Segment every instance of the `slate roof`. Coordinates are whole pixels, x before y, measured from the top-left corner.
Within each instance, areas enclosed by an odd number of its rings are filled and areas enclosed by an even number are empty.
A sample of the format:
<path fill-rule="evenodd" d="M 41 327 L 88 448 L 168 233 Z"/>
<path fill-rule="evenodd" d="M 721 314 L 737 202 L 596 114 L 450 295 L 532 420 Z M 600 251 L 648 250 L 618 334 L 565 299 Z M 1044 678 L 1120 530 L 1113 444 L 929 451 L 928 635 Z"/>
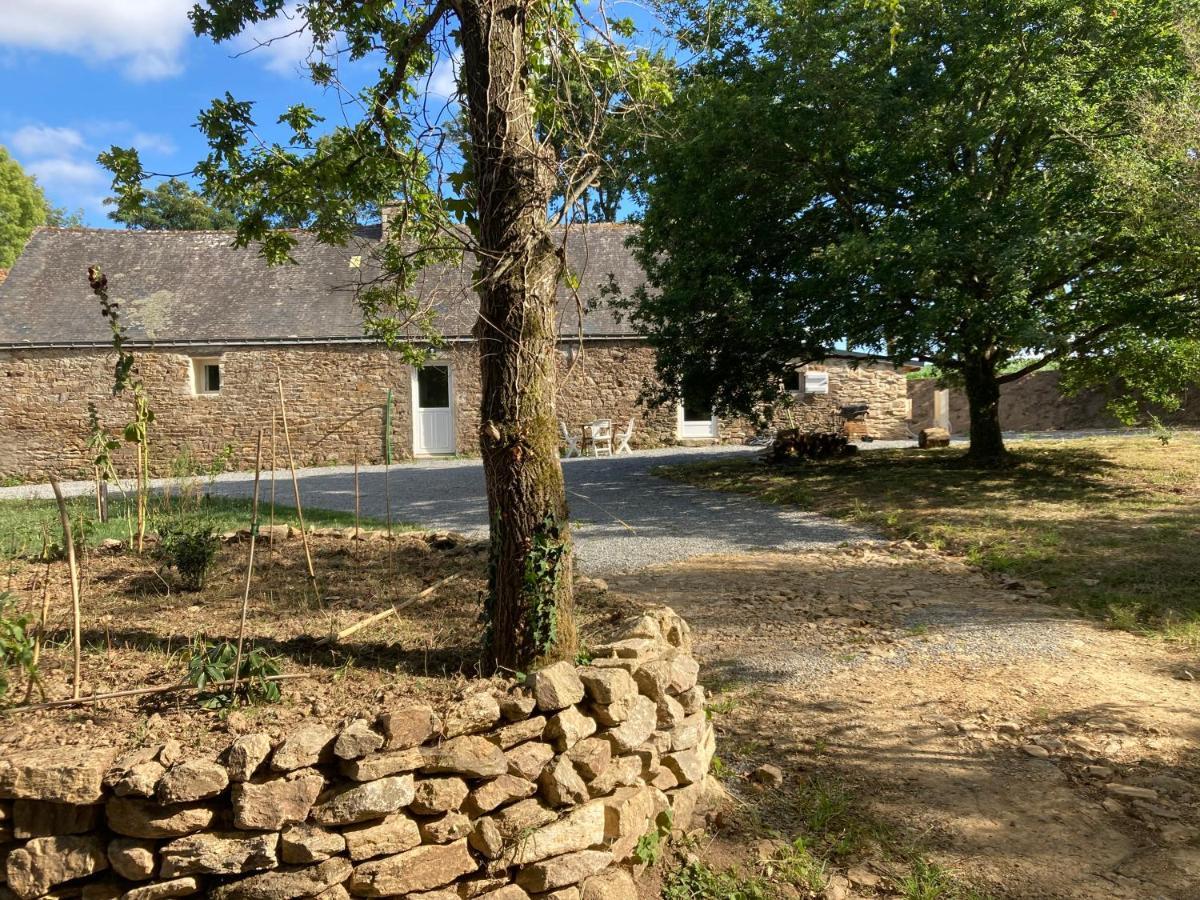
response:
<path fill-rule="evenodd" d="M 379 232 L 367 229 L 346 247 L 325 246 L 305 232 L 297 232 L 296 265 L 268 266 L 254 249 L 234 249 L 231 231 L 164 232 L 38 228 L 0 288 L 0 348 L 108 346 L 111 335 L 87 283 L 87 266 L 98 264 L 108 276 L 110 296 L 119 302 L 129 339 L 136 344 L 174 345 L 273 344 L 365 341 L 354 288 L 365 272 L 351 264 L 354 256 L 367 260 Z M 591 225 L 573 227 L 566 240 L 569 269 L 581 276 L 578 298 L 584 302 L 583 335 L 592 338 L 633 336 L 631 327 L 617 318 L 600 297 L 600 288 L 614 281 L 625 295 L 644 283 L 644 275 L 625 244 L 632 225 Z M 440 331 L 449 339 L 469 339 L 478 304 L 470 285 L 471 259 L 462 265 L 433 268 L 422 274 L 416 292 L 437 308 Z M 563 285 L 559 291 L 560 334 L 574 336 L 580 328 L 577 295 Z"/>

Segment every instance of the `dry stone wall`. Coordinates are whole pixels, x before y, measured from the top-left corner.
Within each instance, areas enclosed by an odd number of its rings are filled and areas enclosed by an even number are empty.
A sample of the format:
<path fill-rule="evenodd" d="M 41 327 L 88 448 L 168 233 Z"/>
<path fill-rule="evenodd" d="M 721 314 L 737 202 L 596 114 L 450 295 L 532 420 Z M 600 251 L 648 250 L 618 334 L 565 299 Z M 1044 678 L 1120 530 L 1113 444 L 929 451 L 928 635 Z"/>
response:
<path fill-rule="evenodd" d="M 1107 411 L 1108 396 L 1099 391 L 1085 391 L 1073 396 L 1065 395 L 1060 387 L 1061 374 L 1056 371 L 1044 371 L 1030 374 L 1018 380 L 1001 385 L 1000 416 L 1002 429 L 1009 431 L 1041 431 L 1121 428 L 1123 424 Z M 936 379 L 919 379 L 908 382 L 914 427 L 919 429 L 933 422 L 933 393 L 942 387 Z M 1187 392 L 1181 409 L 1170 413 L 1159 411 L 1163 423 L 1179 427 L 1200 427 L 1200 386 Z M 969 430 L 969 408 L 964 392 L 954 387 L 949 394 L 949 413 L 952 433 L 965 435 Z"/>
<path fill-rule="evenodd" d="M 173 474 L 181 462 L 205 468 L 223 457 L 225 467 L 251 468 L 258 429 L 265 428 L 269 442 L 272 414 L 277 405 L 277 373 L 282 375 L 292 441 L 298 465 L 383 462 L 386 396 L 393 391 L 391 435 L 394 460 L 413 456 L 412 370 L 398 354 L 365 346 L 319 345 L 287 348 L 214 348 L 189 354 L 170 350 L 139 351 L 135 356 L 157 418 L 151 430 L 151 467 L 160 475 Z M 91 477 L 91 455 L 87 449 L 89 404 L 94 404 L 107 431 L 118 435 L 131 415 L 129 398 L 111 396 L 114 355 L 103 351 L 31 350 L 0 353 L 0 477 Z M 635 419 L 634 449 L 678 444 L 676 409 L 644 406 L 639 400 L 655 378 L 653 350 L 640 340 L 609 340 L 559 344 L 558 417 L 578 436 L 582 424 L 598 418 L 611 418 L 622 431 L 631 417 Z M 869 403 L 869 432 L 880 438 L 904 437 L 909 405 L 903 373 L 886 363 L 865 363 L 857 367 L 842 359 L 809 368 L 830 372 L 830 394 L 803 398 L 777 418 L 777 426 L 817 424 L 843 404 Z M 481 388 L 475 345 L 457 344 L 445 349 L 436 360 L 451 365 L 456 450 L 461 454 L 476 454 Z M 195 394 L 192 385 L 192 359 L 220 359 L 222 384 L 218 395 Z M 755 432 L 749 422 L 737 420 L 720 423 L 718 441 L 739 442 Z M 131 477 L 135 458 L 129 447 L 114 454 L 119 474 Z M 286 467 L 282 430 L 277 428 L 277 466 Z"/>
<path fill-rule="evenodd" d="M 637 617 L 585 667 L 556 662 L 503 695 L 483 689 L 439 712 L 422 703 L 384 710 L 373 723 L 359 718 L 335 728 L 316 722 L 296 728 L 277 741 L 262 733 L 243 733 L 213 756 L 187 756 L 175 742 L 119 754 L 116 749 L 22 751 L 0 762 L 0 898 L 146 899 L 203 895 L 221 900 L 286 900 L 296 898 L 398 897 L 425 900 L 635 900 L 636 843 L 646 834 L 687 827 L 702 793 L 715 745 L 686 623 L 665 606 Z"/>

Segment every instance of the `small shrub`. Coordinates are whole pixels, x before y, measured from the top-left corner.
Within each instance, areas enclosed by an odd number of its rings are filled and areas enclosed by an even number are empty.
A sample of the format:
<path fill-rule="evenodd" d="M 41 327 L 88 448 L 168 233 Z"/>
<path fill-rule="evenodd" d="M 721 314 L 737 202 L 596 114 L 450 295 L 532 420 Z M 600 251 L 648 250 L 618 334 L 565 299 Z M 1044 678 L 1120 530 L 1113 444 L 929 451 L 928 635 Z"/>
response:
<path fill-rule="evenodd" d="M 210 646 L 200 637 L 194 642 L 187 659 L 187 680 L 201 691 L 201 706 L 207 709 L 228 709 L 239 700 L 225 683 L 233 679 L 237 651 L 235 645 L 227 641 Z M 248 704 L 279 702 L 281 696 L 278 683 L 266 679 L 280 674 L 278 660 L 260 649 L 244 646 L 239 675 L 238 695 Z M 223 684 L 219 690 L 205 690 L 213 684 Z"/>
<path fill-rule="evenodd" d="M 213 522 L 206 517 L 190 515 L 162 519 L 158 524 L 159 543 L 155 552 L 156 556 L 179 573 L 182 589 L 197 592 L 203 588 L 206 576 L 215 558 L 219 545 Z"/>
<path fill-rule="evenodd" d="M 12 614 L 11 607 L 15 600 L 7 593 L 0 593 L 0 705 L 4 704 L 10 685 L 8 674 L 10 669 L 15 669 L 24 674 L 31 684 L 41 684 L 34 653 L 35 643 L 29 624 L 29 616 Z"/>

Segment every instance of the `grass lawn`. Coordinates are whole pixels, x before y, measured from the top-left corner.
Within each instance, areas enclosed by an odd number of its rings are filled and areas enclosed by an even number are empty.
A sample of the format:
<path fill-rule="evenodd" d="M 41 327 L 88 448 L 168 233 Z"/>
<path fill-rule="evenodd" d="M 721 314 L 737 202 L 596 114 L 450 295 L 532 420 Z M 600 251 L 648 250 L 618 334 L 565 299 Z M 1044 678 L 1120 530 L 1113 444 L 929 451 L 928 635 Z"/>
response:
<path fill-rule="evenodd" d="M 62 537 L 57 506 L 53 500 L 0 501 L 0 558 L 6 559 L 40 553 L 44 534 L 48 534 L 50 544 L 62 544 Z M 243 498 L 199 497 L 183 500 L 178 496 L 167 498 L 157 495 L 152 497 L 147 531 L 153 531 L 156 519 L 179 511 L 182 503 L 187 509 L 199 511 L 212 520 L 215 532 L 219 533 L 250 527 L 251 501 Z M 95 500 L 91 497 L 72 498 L 67 501 L 74 530 L 78 530 L 82 523 L 89 545 L 95 546 L 105 539 L 129 540 L 131 524 L 126 517 L 126 505 L 118 493 L 110 494 L 110 515 L 108 523 L 96 521 Z M 305 509 L 305 524 L 310 528 L 337 528 L 354 527 L 354 514 L 314 509 Z M 298 526 L 299 521 L 295 508 L 276 504 L 274 523 Z M 260 525 L 268 525 L 269 505 L 260 501 Z M 364 527 L 377 528 L 385 523 L 363 516 L 359 523 Z M 393 523 L 394 530 L 410 530 L 412 525 Z"/>
<path fill-rule="evenodd" d="M 961 451 L 870 450 L 848 459 L 775 469 L 749 459 L 660 467 L 656 474 L 707 488 L 751 494 L 768 502 L 793 505 L 880 530 L 890 537 L 920 540 L 967 557 L 985 569 L 1044 582 L 1054 600 L 1106 619 L 1118 628 L 1149 631 L 1200 643 L 1200 434 L 1180 432 L 1165 446 L 1156 437 L 1028 442 L 1013 445 L 1014 466 L 996 472 L 965 467 Z"/>

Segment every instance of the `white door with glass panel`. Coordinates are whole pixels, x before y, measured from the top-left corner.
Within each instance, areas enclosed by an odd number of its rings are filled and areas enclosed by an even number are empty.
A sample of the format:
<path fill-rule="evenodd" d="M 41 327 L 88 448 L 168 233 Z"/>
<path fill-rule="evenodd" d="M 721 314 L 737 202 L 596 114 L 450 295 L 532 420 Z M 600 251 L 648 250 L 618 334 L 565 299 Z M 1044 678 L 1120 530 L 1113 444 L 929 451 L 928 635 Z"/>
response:
<path fill-rule="evenodd" d="M 701 439 L 718 437 L 718 421 L 713 412 L 711 405 L 697 402 L 685 398 L 678 406 L 677 435 L 679 439 Z"/>
<path fill-rule="evenodd" d="M 452 455 L 455 451 L 455 439 L 452 403 L 452 374 L 449 364 L 430 364 L 414 369 L 412 377 L 414 420 L 414 455 L 420 456 L 441 455 Z"/>

